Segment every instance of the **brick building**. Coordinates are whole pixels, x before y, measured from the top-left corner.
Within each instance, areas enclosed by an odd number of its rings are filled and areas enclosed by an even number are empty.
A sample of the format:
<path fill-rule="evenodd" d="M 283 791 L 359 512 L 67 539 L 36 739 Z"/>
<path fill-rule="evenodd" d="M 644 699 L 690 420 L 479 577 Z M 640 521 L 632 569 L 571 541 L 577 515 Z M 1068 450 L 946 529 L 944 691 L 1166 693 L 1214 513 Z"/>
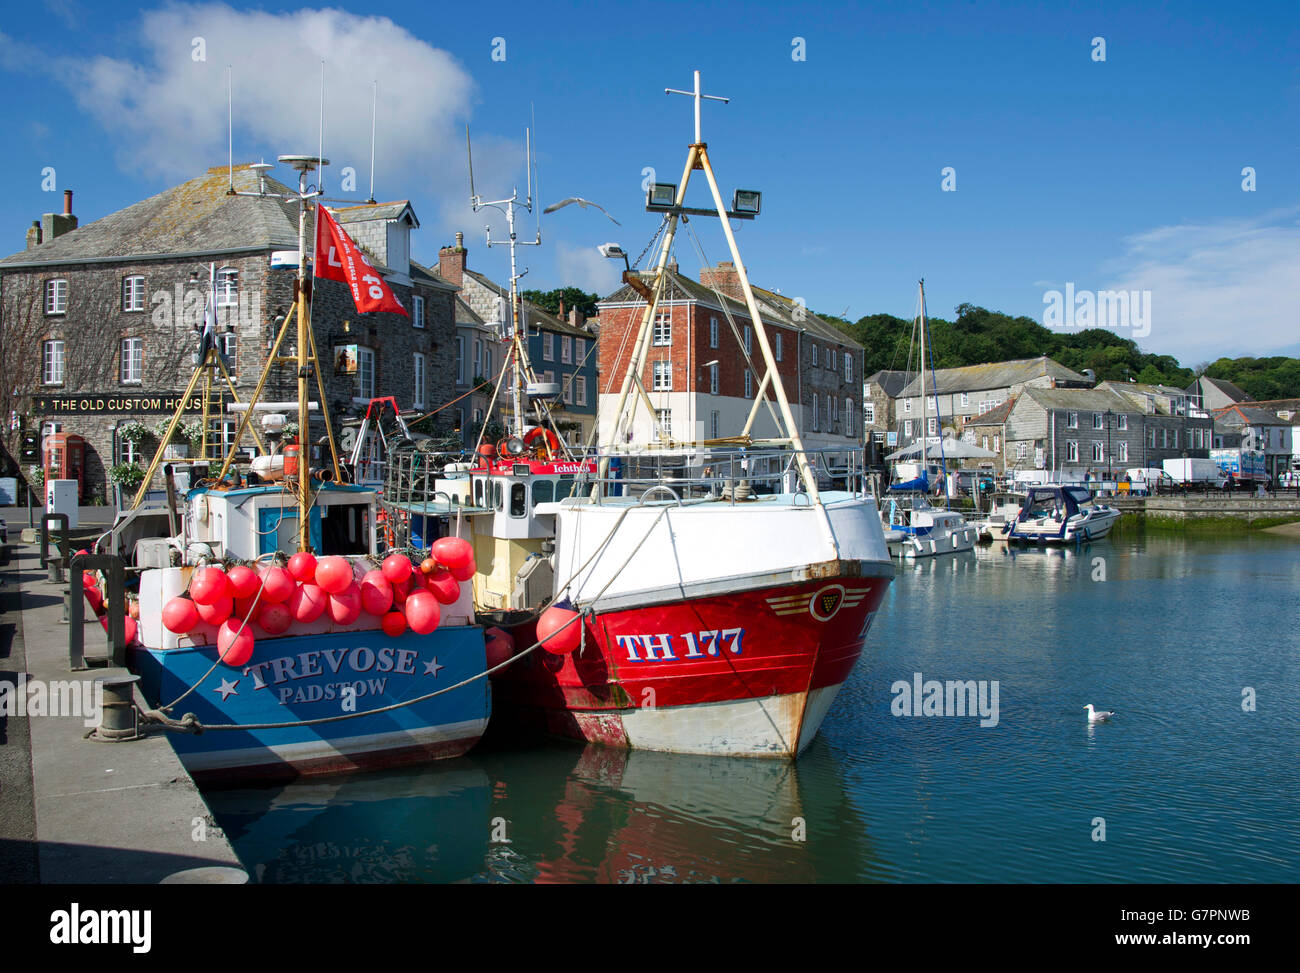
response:
<path fill-rule="evenodd" d="M 0 261 L 0 328 L 7 366 L 15 369 L 13 410 L 27 428 L 80 434 L 88 441 L 83 499 L 111 496 L 106 470 L 119 462 L 147 463 L 157 445 L 156 434 L 132 443 L 120 434 L 125 423 L 139 421 L 151 428 L 171 414 L 166 401 L 183 391 L 192 375 L 197 339 L 215 268 L 218 344 L 244 398 L 250 395 L 261 373 L 275 332 L 290 306 L 298 262 L 298 218 L 296 201 L 227 194 L 230 176 L 224 166 L 79 228 L 70 211 L 27 231 L 27 249 Z M 347 208 L 339 215 L 412 315 L 358 314 L 345 284 L 317 281 L 311 316 L 331 413 L 336 423 L 374 395 L 394 395 L 402 408 L 421 408 L 452 397 L 455 288 L 409 261 L 409 232 L 419 225 L 407 202 Z M 262 400 L 284 401 L 296 399 L 296 379 L 291 366 L 273 369 Z M 257 192 L 258 174 L 243 165 L 232 173 L 236 190 Z M 234 419 L 216 419 L 210 435 L 219 443 L 233 439 Z M 18 433 L 6 427 L 5 446 L 12 457 Z M 267 177 L 266 192 L 286 193 L 286 186 Z M 323 434 L 323 427 L 310 430 L 312 440 Z"/>
<path fill-rule="evenodd" d="M 666 442 L 703 442 L 739 435 L 753 406 L 763 374 L 762 360 L 738 276 L 731 261 L 703 269 L 699 283 L 680 273 L 674 263 L 669 265 L 642 380 L 657 413 L 653 431 L 643 410 L 638 415 L 643 441 L 653 435 Z M 860 408 L 862 348 L 850 338 L 780 293 L 754 288 L 754 294 L 794 418 L 807 449 L 844 449 L 861 444 Z M 628 284 L 600 302 L 600 442 L 610 442 L 616 418 L 614 412 L 646 301 Z M 760 407 L 751 433 L 756 439 L 777 434 L 768 409 Z"/>

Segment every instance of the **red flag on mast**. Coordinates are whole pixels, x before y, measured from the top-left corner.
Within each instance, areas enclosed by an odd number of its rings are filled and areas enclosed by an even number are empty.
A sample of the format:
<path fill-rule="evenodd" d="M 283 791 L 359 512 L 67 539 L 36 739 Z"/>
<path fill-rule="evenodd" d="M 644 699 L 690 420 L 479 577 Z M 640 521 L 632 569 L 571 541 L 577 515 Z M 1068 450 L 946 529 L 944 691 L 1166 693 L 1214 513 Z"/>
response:
<path fill-rule="evenodd" d="M 380 274 L 323 205 L 317 205 L 314 276 L 348 283 L 357 310 L 362 313 L 387 312 L 410 316 Z"/>

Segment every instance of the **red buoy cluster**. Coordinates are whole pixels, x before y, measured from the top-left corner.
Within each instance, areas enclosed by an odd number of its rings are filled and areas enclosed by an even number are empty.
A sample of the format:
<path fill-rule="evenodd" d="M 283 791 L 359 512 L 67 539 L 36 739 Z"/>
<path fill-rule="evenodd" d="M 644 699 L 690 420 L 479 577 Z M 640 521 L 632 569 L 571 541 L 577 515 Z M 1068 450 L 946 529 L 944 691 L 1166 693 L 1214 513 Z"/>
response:
<path fill-rule="evenodd" d="M 306 625 L 327 614 L 336 625 L 352 625 L 363 613 L 379 617 L 381 630 L 394 639 L 409 628 L 420 635 L 434 632 L 441 620 L 441 606 L 455 603 L 460 598 L 460 583 L 471 579 L 476 569 L 472 546 L 463 538 L 443 538 L 435 542 L 430 554 L 417 568 L 404 553 L 389 554 L 378 569 L 363 570 L 364 566 L 339 556 L 316 557 L 304 551 L 290 557 L 287 566 L 269 565 L 200 568 L 192 578 L 188 594 L 172 598 L 163 606 L 162 625 L 178 636 L 190 632 L 202 621 L 218 628 L 217 645 L 222 661 L 236 667 L 245 665 L 254 653 L 254 625 L 269 637 L 286 634 L 295 623 Z"/>

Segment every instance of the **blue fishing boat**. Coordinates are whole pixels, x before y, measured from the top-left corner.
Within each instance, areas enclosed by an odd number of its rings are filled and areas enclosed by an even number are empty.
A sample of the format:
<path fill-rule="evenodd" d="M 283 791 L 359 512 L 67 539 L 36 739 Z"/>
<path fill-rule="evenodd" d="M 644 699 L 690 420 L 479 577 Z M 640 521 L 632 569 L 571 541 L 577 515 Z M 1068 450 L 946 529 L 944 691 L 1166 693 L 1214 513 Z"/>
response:
<path fill-rule="evenodd" d="M 280 159 L 299 170 L 299 204 L 300 256 L 293 308 L 283 321 L 256 391 L 246 404 L 230 389 L 241 422 L 223 456 L 206 456 L 206 441 L 192 473 L 193 487 L 178 497 L 170 467 L 166 503 L 146 504 L 146 489 L 163 457 L 160 445 L 133 505 L 97 544 L 97 552 L 117 554 L 139 571 L 139 620 L 125 662 L 141 679 L 143 722 L 171 730 L 174 748 L 197 780 L 264 779 L 382 767 L 459 756 L 475 745 L 485 730 L 491 708 L 484 631 L 476 622 L 470 580 L 474 572 L 472 546 L 462 538 L 441 538 L 433 551 L 381 551 L 382 518 L 376 489 L 348 483 L 349 471 L 338 459 L 309 316 L 311 283 L 306 261 L 306 202 L 319 193 L 305 184 L 320 160 L 291 155 Z M 292 336 L 296 336 L 297 401 L 259 402 L 262 386 Z M 185 402 L 202 386 L 205 428 L 217 378 L 230 379 L 206 328 Z M 316 461 L 285 436 L 289 412 L 305 435 L 317 409 L 329 442 Z M 355 246 L 318 206 L 317 249 L 324 229 L 336 234 L 330 248 Z M 258 443 L 257 456 L 236 451 L 247 433 Z M 182 403 L 161 440 L 166 443 L 182 418 Z"/>

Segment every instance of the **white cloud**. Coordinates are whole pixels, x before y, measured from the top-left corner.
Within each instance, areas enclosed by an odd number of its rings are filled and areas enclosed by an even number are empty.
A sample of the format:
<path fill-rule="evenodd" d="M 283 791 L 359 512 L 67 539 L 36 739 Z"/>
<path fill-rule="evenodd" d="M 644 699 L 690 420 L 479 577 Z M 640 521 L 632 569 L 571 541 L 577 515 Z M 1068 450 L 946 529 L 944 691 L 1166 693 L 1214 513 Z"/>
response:
<path fill-rule="evenodd" d="M 471 76 L 451 57 L 385 17 L 356 15 L 338 10 L 302 10 L 283 14 L 236 10 L 223 4 L 174 4 L 140 15 L 138 40 L 143 55 L 136 61 L 105 55 L 86 61 L 63 58 L 58 72 L 79 104 L 116 142 L 120 167 L 168 179 L 190 178 L 227 157 L 227 64 L 233 75 L 234 156 L 237 161 L 318 150 L 321 60 L 325 61 L 324 155 L 333 162 L 324 175 L 327 195 L 339 195 L 342 168 L 356 169 L 356 195 L 364 196 L 369 186 L 372 81 L 378 81 L 376 195 L 381 198 L 464 192 L 463 120 L 468 116 L 474 88 Z M 195 38 L 202 38 L 205 60 L 194 60 Z"/>
<path fill-rule="evenodd" d="M 1115 275 L 1106 288 L 1152 291 L 1151 335 L 1141 342 L 1146 350 L 1173 355 L 1185 364 L 1227 356 L 1268 354 L 1295 343 L 1300 333 L 1300 234 L 1299 207 L 1252 219 L 1158 227 L 1125 239 L 1125 255 L 1105 268 Z"/>
<path fill-rule="evenodd" d="M 616 290 L 620 284 L 623 264 L 621 259 L 616 261 L 602 257 L 594 246 L 582 247 L 572 247 L 562 243 L 557 243 L 555 258 L 558 275 L 566 286 L 571 285 L 604 297 Z"/>

